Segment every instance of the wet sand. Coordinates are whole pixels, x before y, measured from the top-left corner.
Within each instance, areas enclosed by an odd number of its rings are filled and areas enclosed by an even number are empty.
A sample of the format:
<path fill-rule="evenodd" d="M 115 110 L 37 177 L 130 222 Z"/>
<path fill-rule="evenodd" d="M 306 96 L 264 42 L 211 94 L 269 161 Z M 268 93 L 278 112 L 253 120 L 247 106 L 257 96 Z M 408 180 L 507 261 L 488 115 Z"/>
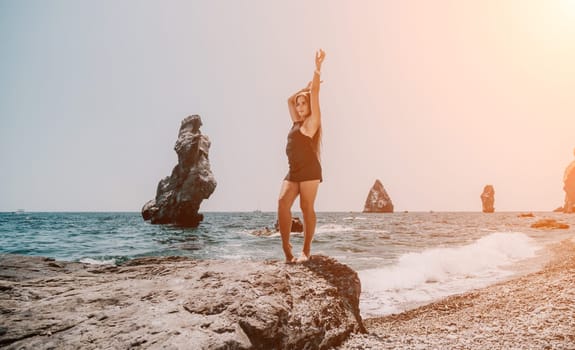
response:
<path fill-rule="evenodd" d="M 370 334 L 353 336 L 337 349 L 343 350 L 358 349 L 553 349 L 575 349 L 575 237 L 552 245 L 548 247 L 550 261 L 541 270 L 527 275 L 463 294 L 452 296 L 434 303 L 401 313 L 378 318 L 370 318 L 363 321 Z"/>

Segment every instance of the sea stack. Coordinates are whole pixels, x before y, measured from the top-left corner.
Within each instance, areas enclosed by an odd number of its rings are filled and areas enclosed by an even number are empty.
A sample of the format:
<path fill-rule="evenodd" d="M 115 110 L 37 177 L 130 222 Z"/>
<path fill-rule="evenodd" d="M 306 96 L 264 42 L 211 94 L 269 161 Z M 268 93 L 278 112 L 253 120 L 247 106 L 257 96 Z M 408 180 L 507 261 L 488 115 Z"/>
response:
<path fill-rule="evenodd" d="M 485 213 L 493 213 L 494 211 L 494 203 L 495 197 L 494 199 L 495 194 L 494 187 L 491 185 L 486 185 L 484 188 L 482 193 L 480 197 L 482 202 L 482 211 Z"/>
<path fill-rule="evenodd" d="M 210 142 L 208 137 L 200 132 L 202 122 L 199 115 L 193 115 L 185 118 L 181 123 L 177 141 L 174 148 L 178 156 L 178 163 L 173 169 L 171 175 L 166 177 L 159 182 L 156 193 L 156 197 L 145 204 L 142 209 L 143 220 L 150 220 L 152 224 L 172 224 L 189 227 L 197 227 L 203 219 L 203 215 L 198 213 L 201 202 L 209 197 L 215 190 L 217 183 L 211 171 L 208 157 Z"/>
<path fill-rule="evenodd" d="M 365 203 L 363 213 L 393 213 L 394 208 L 391 199 L 386 191 L 383 186 L 379 179 L 377 179 L 369 192 Z"/>
<path fill-rule="evenodd" d="M 566 167 L 563 180 L 564 182 L 564 186 L 563 188 L 566 194 L 565 196 L 564 211 L 566 213 L 573 213 L 575 210 L 575 159 Z M 575 156 L 575 148 L 573 152 Z"/>

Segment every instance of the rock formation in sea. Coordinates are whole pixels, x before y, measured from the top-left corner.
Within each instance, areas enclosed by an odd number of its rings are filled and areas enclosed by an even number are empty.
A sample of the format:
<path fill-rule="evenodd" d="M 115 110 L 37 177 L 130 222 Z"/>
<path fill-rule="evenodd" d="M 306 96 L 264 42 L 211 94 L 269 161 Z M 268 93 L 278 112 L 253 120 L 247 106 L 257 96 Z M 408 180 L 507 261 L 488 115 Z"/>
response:
<path fill-rule="evenodd" d="M 279 221 L 276 220 L 275 224 L 273 229 L 266 227 L 251 232 L 252 235 L 261 236 L 269 236 L 275 233 L 279 232 Z M 300 233 L 304 231 L 303 224 L 299 217 L 292 217 L 291 232 L 296 232 Z"/>
<path fill-rule="evenodd" d="M 568 213 L 575 213 L 575 202 L 573 202 L 570 200 L 569 200 L 568 196 L 565 196 L 565 199 L 563 207 L 561 207 L 559 211 L 561 212 Z"/>
<path fill-rule="evenodd" d="M 369 192 L 364 206 L 363 213 L 393 213 L 394 209 L 392 201 L 379 179 L 377 179 L 372 187 Z"/>
<path fill-rule="evenodd" d="M 564 179 L 563 177 L 564 186 L 563 188 L 565 192 L 564 211 L 566 213 L 571 213 L 575 212 L 575 160 L 573 160 L 566 168 L 564 172 Z M 575 148 L 572 153 L 575 155 Z"/>
<path fill-rule="evenodd" d="M 173 169 L 171 174 L 160 181 L 157 187 L 156 197 L 145 204 L 142 209 L 143 220 L 150 220 L 152 224 L 174 224 L 182 226 L 196 227 L 203 219 L 203 215 L 198 212 L 202 201 L 208 198 L 215 190 L 217 183 L 212 173 L 208 157 L 210 142 L 208 138 L 199 131 L 202 124 L 200 115 L 193 115 L 185 118 L 181 123 L 177 141 L 174 148 L 178 156 L 178 163 Z"/>
<path fill-rule="evenodd" d="M 15 349 L 115 349 L 123 348 L 218 349 L 328 349 L 339 345 L 352 333 L 365 332 L 359 309 L 360 281 L 356 272 L 332 258 L 314 255 L 307 263 L 287 264 L 277 261 L 202 261 L 181 257 L 151 257 L 132 260 L 118 266 L 55 261 L 49 258 L 20 256 L 7 254 L 0 256 L 0 346 Z"/>
<path fill-rule="evenodd" d="M 304 230 L 303 224 L 299 217 L 292 217 L 291 230 L 291 232 L 303 232 Z M 279 221 L 276 220 L 274 227 L 276 231 L 279 231 Z"/>
<path fill-rule="evenodd" d="M 568 229 L 570 226 L 567 224 L 558 221 L 554 219 L 541 219 L 531 225 L 531 228 L 548 229 Z"/>
<path fill-rule="evenodd" d="M 486 185 L 484 188 L 482 193 L 480 197 L 482 202 L 482 211 L 485 213 L 493 213 L 494 211 L 495 191 L 493 186 L 491 185 Z"/>

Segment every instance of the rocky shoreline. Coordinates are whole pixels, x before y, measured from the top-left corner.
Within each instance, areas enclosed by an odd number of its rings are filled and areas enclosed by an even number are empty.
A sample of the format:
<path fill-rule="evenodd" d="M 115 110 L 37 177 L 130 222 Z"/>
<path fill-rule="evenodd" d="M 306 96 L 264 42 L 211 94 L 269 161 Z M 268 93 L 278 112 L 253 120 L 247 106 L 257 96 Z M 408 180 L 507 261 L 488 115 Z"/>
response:
<path fill-rule="evenodd" d="M 121 266 L 102 266 L 56 261 L 47 258 L 10 255 L 0 255 L 0 347 L 10 349 L 91 349 L 112 348 L 169 349 L 337 349 L 341 350 L 378 349 L 575 349 L 575 239 L 571 238 L 549 247 L 550 262 L 538 272 L 459 295 L 398 314 L 362 320 L 359 311 L 360 282 L 356 272 L 328 257 L 316 256 L 308 263 L 287 265 L 277 261 L 256 262 L 244 261 L 197 261 L 180 257 L 146 258 L 133 260 Z"/>
<path fill-rule="evenodd" d="M 309 262 L 289 265 L 279 261 L 200 261 L 182 257 L 155 257 L 134 259 L 120 266 L 103 266 L 57 261 L 48 258 L 0 254 L 0 346 L 9 349 L 287 349 L 327 349 L 340 345 L 352 332 L 365 332 L 359 311 L 360 282 L 356 272 L 332 258 L 314 255 Z"/>
<path fill-rule="evenodd" d="M 548 248 L 553 259 L 541 270 L 522 277 L 463 294 L 449 297 L 440 301 L 398 314 L 379 318 L 365 319 L 364 323 L 369 333 L 364 335 L 352 335 L 338 350 L 380 349 L 575 349 L 575 241 L 570 238 Z"/>

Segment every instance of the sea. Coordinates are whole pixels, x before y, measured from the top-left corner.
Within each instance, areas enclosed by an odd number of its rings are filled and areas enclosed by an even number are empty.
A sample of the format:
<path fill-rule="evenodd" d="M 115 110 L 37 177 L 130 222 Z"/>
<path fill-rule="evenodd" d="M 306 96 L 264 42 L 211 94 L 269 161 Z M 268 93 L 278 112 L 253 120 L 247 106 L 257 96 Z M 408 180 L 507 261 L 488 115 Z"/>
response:
<path fill-rule="evenodd" d="M 533 212 L 533 217 L 525 217 L 520 212 L 498 212 L 490 214 L 469 212 L 412 212 L 379 214 L 354 212 L 318 212 L 316 231 L 312 247 L 312 254 L 321 254 L 333 257 L 357 271 L 362 284 L 360 307 L 363 317 L 374 317 L 397 313 L 452 295 L 482 287 L 537 270 L 547 261 L 545 246 L 575 236 L 575 215 L 547 212 Z M 49 257 L 63 261 L 75 261 L 93 264 L 120 264 L 131 259 L 148 256 L 187 256 L 195 259 L 252 260 L 284 260 L 279 233 L 259 237 L 255 232 L 268 228 L 273 229 L 276 219 L 276 212 L 207 212 L 198 228 L 185 228 L 168 225 L 153 225 L 143 220 L 138 212 L 55 212 L 51 213 L 31 212 L 0 213 L 0 254 L 18 254 Z M 570 229 L 556 230 L 531 229 L 531 223 L 544 218 L 550 218 L 570 225 Z M 292 233 L 291 239 L 295 254 L 302 249 L 303 233 Z M 294 216 L 303 217 L 297 211 Z"/>

